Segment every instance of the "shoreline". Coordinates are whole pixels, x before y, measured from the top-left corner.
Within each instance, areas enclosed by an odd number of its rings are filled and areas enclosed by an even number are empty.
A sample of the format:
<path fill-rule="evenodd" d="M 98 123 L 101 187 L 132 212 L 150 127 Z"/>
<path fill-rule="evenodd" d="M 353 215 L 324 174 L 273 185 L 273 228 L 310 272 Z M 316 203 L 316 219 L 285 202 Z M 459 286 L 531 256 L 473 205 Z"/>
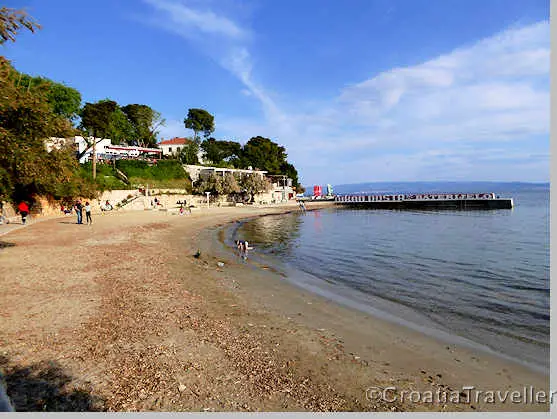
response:
<path fill-rule="evenodd" d="M 262 208 L 208 209 L 187 217 L 145 212 L 96 216 L 93 226 L 83 227 L 61 219 L 45 221 L 3 236 L 0 252 L 0 274 L 7 279 L 0 319 L 3 352 L 0 368 L 7 378 L 8 393 L 14 400 L 17 410 L 200 411 L 401 411 L 548 410 L 549 404 L 471 403 L 415 403 L 400 399 L 393 402 L 366 398 L 366 388 L 395 386 L 399 390 L 432 390 L 457 391 L 465 384 L 481 389 L 506 390 L 531 386 L 548 391 L 549 378 L 507 362 L 448 345 L 435 344 L 419 334 L 328 302 L 285 281 L 269 269 L 248 267 L 220 254 L 213 237 L 220 226 L 253 216 L 297 210 L 295 206 Z M 35 377 L 47 377 L 48 387 L 43 381 L 37 382 Z M 200 248 L 201 257 L 192 257 Z"/>
<path fill-rule="evenodd" d="M 282 261 L 276 256 L 259 254 L 250 258 L 250 263 L 260 268 L 265 264 L 267 269 L 283 277 L 291 284 L 300 289 L 307 291 L 333 303 L 400 327 L 426 335 L 441 344 L 451 344 L 501 359 L 529 369 L 533 372 L 549 376 L 549 365 L 537 364 L 500 351 L 487 345 L 464 336 L 452 334 L 450 330 L 443 330 L 435 323 L 414 309 L 351 289 L 337 284 L 333 286 L 329 284 L 322 278 L 312 273 L 306 272 Z M 231 238 L 234 225 L 239 224 L 236 228 L 257 218 L 269 216 L 279 216 L 275 214 L 265 214 L 247 219 L 238 220 L 221 227 L 214 239 L 218 241 L 225 251 L 234 252 L 225 241 L 225 237 Z M 405 315 L 400 314 L 400 310 L 404 311 Z M 292 213 L 288 212 L 281 215 Z"/>
<path fill-rule="evenodd" d="M 540 367 L 512 358 L 471 341 L 469 346 L 446 341 L 442 338 L 429 335 L 419 330 L 370 314 L 315 293 L 289 281 L 279 269 L 274 269 L 271 263 L 262 265 L 260 261 L 244 264 L 238 263 L 232 251 L 223 242 L 223 231 L 238 222 L 245 222 L 249 219 L 241 219 L 208 230 L 204 239 L 212 244 L 204 249 L 209 252 L 214 260 L 224 261 L 226 266 L 233 264 L 237 265 L 234 275 L 240 278 L 258 275 L 260 281 L 270 281 L 263 284 L 248 280 L 237 281 L 248 290 L 247 295 L 256 295 L 266 311 L 275 309 L 274 314 L 299 321 L 306 327 L 318 331 L 326 331 L 343 340 L 343 346 L 355 360 L 363 360 L 368 366 L 373 362 L 378 369 L 386 366 L 390 369 L 384 378 L 397 377 L 406 383 L 413 382 L 410 388 L 421 388 L 425 370 L 437 370 L 440 377 L 435 385 L 447 388 L 461 388 L 471 385 L 482 390 L 515 388 L 513 382 L 525 383 L 515 387 L 520 391 L 531 382 L 535 382 L 534 387 L 547 389 L 549 385 L 549 372 Z M 511 410 L 508 405 L 496 407 L 485 403 L 480 410 Z M 381 342 L 369 347 L 359 341 L 362 336 Z M 372 327 L 362 326 L 367 322 L 374 322 Z M 274 214 L 264 214 L 250 218 L 264 217 Z M 402 361 L 399 368 L 394 367 L 397 361 Z M 422 353 L 416 354 L 414 348 L 419 348 Z M 425 380 L 432 385 L 429 374 Z M 376 357 L 378 347 L 382 357 Z M 283 314 L 289 309 L 290 316 Z M 334 328 L 329 322 L 333 318 Z M 409 344 L 408 348 L 399 347 Z M 325 318 L 323 314 L 332 315 Z"/>

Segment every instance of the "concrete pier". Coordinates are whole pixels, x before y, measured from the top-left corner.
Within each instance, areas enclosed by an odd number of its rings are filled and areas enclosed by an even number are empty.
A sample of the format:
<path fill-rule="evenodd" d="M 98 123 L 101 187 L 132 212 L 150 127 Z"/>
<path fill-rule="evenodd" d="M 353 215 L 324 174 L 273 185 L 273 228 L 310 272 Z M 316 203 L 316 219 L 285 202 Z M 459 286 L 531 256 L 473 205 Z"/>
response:
<path fill-rule="evenodd" d="M 482 193 L 480 194 L 408 194 L 386 195 L 344 195 L 335 197 L 335 203 L 341 205 L 353 208 L 413 210 L 441 209 L 452 210 L 480 210 L 509 209 L 513 209 L 513 198 L 498 198 L 492 193 Z"/>

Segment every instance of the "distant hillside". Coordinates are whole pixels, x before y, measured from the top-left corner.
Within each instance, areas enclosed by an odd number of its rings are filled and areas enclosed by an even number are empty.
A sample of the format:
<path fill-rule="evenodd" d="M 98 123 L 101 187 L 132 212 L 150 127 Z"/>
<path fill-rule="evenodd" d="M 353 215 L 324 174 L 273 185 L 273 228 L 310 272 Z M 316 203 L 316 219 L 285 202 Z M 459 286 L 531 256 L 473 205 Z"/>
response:
<path fill-rule="evenodd" d="M 550 185 L 548 182 L 544 183 L 510 182 L 481 182 L 478 181 L 474 182 L 372 182 L 352 184 L 333 185 L 334 194 L 358 194 L 381 193 L 413 193 L 434 192 L 438 193 L 443 192 L 460 192 L 464 193 L 479 192 L 492 192 L 496 193 L 513 192 L 517 192 L 523 190 L 549 190 Z M 306 195 L 311 195 L 313 192 L 313 187 L 306 187 Z M 326 186 L 323 186 L 323 191 L 326 191 Z"/>

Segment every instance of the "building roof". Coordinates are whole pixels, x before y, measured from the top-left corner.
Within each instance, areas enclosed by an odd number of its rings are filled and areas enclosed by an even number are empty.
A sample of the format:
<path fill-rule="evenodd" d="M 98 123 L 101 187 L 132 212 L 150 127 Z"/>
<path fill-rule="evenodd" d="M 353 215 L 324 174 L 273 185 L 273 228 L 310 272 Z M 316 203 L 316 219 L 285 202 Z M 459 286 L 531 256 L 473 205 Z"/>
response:
<path fill-rule="evenodd" d="M 181 137 L 175 137 L 173 138 L 168 140 L 164 140 L 157 144 L 160 146 L 163 145 L 182 145 L 192 141 L 191 140 L 187 138 Z"/>

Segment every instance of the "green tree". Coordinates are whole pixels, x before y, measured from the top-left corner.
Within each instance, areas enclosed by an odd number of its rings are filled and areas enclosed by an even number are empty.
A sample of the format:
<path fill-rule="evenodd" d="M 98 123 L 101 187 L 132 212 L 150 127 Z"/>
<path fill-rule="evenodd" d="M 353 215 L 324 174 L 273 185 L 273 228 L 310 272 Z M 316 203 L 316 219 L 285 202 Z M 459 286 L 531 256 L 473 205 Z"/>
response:
<path fill-rule="evenodd" d="M 188 141 L 181 150 L 179 157 L 180 161 L 184 164 L 195 165 L 199 164 L 198 156 L 199 150 L 199 146 L 197 142 L 193 141 Z"/>
<path fill-rule="evenodd" d="M 239 158 L 241 151 L 241 146 L 239 143 L 231 141 L 220 141 L 213 138 L 209 138 L 201 143 L 201 148 L 204 152 L 206 159 L 216 166 L 221 166 L 225 163 L 235 163 Z"/>
<path fill-rule="evenodd" d="M 269 172 L 269 174 L 281 174 L 281 167 L 286 161 L 287 154 L 285 148 L 264 137 L 258 136 L 250 139 L 243 147 L 241 155 L 241 163 L 243 167 L 251 166 L 260 170 L 265 170 Z"/>
<path fill-rule="evenodd" d="M 223 192 L 226 194 L 236 194 L 240 192 L 241 188 L 239 182 L 238 177 L 229 172 L 228 172 L 224 174 L 223 183 Z"/>
<path fill-rule="evenodd" d="M 244 146 L 241 152 L 241 157 L 240 161 L 241 167 L 246 168 L 250 166 L 261 170 L 265 170 L 271 175 L 284 175 L 293 180 L 293 187 L 300 188 L 297 170 L 292 164 L 287 161 L 287 154 L 285 148 L 264 137 L 258 136 L 250 139 Z"/>
<path fill-rule="evenodd" d="M 0 175 L 7 186 L 2 188 L 2 192 L 6 198 L 8 194 L 14 197 L 29 197 L 35 194 L 55 194 L 57 186 L 62 183 L 70 182 L 74 176 L 77 168 L 77 163 L 71 146 L 66 148 L 48 153 L 45 148 L 44 141 L 50 137 L 68 137 L 76 133 L 68 120 L 54 113 L 45 94 L 41 92 L 29 92 L 19 89 L 13 81 L 16 71 L 5 58 L 0 57 L 0 166 L 2 170 Z"/>
<path fill-rule="evenodd" d="M 81 112 L 81 128 L 86 131 L 87 136 L 91 130 L 94 137 L 101 138 L 110 138 L 114 144 L 119 144 L 133 139 L 135 134 L 133 126 L 126 115 L 115 101 L 107 99 L 92 103 L 86 103 Z"/>
<path fill-rule="evenodd" d="M 42 27 L 37 23 L 27 14 L 25 10 L 17 10 L 12 8 L 2 7 L 0 9 L 0 45 L 8 41 L 15 42 L 15 36 L 21 29 L 25 28 L 33 32 Z"/>
<path fill-rule="evenodd" d="M 132 140 L 134 137 L 134 128 L 132 124 L 122 110 L 118 107 L 110 116 L 109 121 L 109 125 L 107 134 L 107 138 L 110 138 L 114 144 L 119 144 Z"/>
<path fill-rule="evenodd" d="M 133 127 L 135 135 L 134 139 L 137 140 L 140 146 L 148 147 L 152 147 L 156 146 L 158 133 L 158 129 L 165 124 L 165 120 L 161 116 L 161 114 L 146 105 L 138 104 L 130 104 L 122 107 L 122 110 L 126 115 Z"/>
<path fill-rule="evenodd" d="M 93 103 L 86 102 L 81 112 L 81 123 L 80 127 L 86 131 L 92 130 L 94 137 L 109 138 L 111 130 L 110 126 L 112 119 L 112 115 L 118 108 L 118 104 L 114 101 L 106 99 Z"/>
<path fill-rule="evenodd" d="M 269 191 L 271 187 L 270 183 L 267 179 L 260 176 L 256 174 L 250 173 L 241 178 L 240 182 L 240 186 L 243 191 L 250 195 L 250 202 L 254 202 L 256 194 Z"/>
<path fill-rule="evenodd" d="M 57 107 L 52 105 L 64 95 L 48 89 L 40 88 L 31 90 L 29 84 L 27 89 L 22 89 L 19 84 L 23 74 L 15 70 L 4 56 L 0 59 L 0 197 L 16 200 L 24 199 L 29 200 L 36 194 L 45 194 L 58 198 L 62 197 L 61 193 L 89 197 L 96 193 L 96 185 L 82 181 L 78 175 L 79 169 L 72 143 L 58 150 L 47 152 L 44 141 L 50 137 L 61 137 L 66 138 L 77 134 L 76 130 L 71 126 L 69 114 L 64 114 L 65 106 Z M 22 27 L 33 31 L 41 26 L 28 18 L 25 12 L 3 7 L 0 10 L 0 45 L 8 41 L 15 41 L 15 36 Z"/>
<path fill-rule="evenodd" d="M 194 141 L 199 142 L 198 133 L 203 132 L 206 138 L 213 132 L 215 128 L 214 121 L 214 116 L 210 114 L 210 113 L 203 109 L 192 108 L 188 110 L 187 116 L 184 120 L 185 128 L 194 130 Z"/>
<path fill-rule="evenodd" d="M 60 83 L 57 83 L 47 79 L 49 83 L 49 86 L 47 95 L 47 99 L 53 110 L 56 114 L 66 118 L 73 122 L 78 118 L 81 106 L 81 93 L 75 89 Z"/>
<path fill-rule="evenodd" d="M 79 115 L 81 104 L 81 95 L 79 91 L 62 83 L 59 83 L 44 77 L 36 77 L 15 71 L 12 76 L 12 80 L 17 87 L 30 93 L 33 92 L 43 93 L 46 97 L 48 102 L 52 108 L 53 112 L 68 119 L 74 123 Z"/>
<path fill-rule="evenodd" d="M 212 173 L 207 176 L 200 178 L 196 183 L 194 187 L 194 191 L 198 194 L 203 194 L 209 192 L 214 195 L 221 195 L 225 192 L 224 184 L 222 176 Z"/>

